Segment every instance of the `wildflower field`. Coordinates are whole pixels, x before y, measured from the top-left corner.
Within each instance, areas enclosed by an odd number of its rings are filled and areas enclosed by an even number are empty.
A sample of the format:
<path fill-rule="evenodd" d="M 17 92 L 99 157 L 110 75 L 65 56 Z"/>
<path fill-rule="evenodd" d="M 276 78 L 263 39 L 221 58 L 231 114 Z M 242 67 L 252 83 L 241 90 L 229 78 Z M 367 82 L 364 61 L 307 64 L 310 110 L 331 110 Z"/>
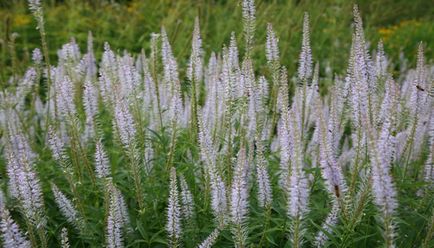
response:
<path fill-rule="evenodd" d="M 158 28 L 140 36 L 135 44 L 125 44 L 137 33 L 104 42 L 110 27 L 98 28 L 101 19 L 95 19 L 95 33 L 89 28 L 58 47 L 53 46 L 52 21 L 55 10 L 67 11 L 68 1 L 55 5 L 55 1 L 29 0 L 15 3 L 28 14 L 15 14 L 5 27 L 31 26 L 28 36 L 37 35 L 37 43 L 21 44 L 23 34 L 8 30 L 0 41 L 0 245 L 5 248 L 48 247 L 312 247 L 434 247 L 434 66 L 432 58 L 434 36 L 433 19 L 402 21 L 377 29 L 377 35 L 370 35 L 358 5 L 351 3 L 345 14 L 352 24 L 334 18 L 334 28 L 317 30 L 311 28 L 321 10 L 296 10 L 301 14 L 287 21 L 296 25 L 299 41 L 294 45 L 283 39 L 288 33 L 281 34 L 276 30 L 285 30 L 285 23 L 264 22 L 265 15 L 284 15 L 277 9 L 278 1 L 240 0 L 230 9 L 231 1 L 198 1 L 198 15 L 185 21 L 193 24 L 191 30 L 166 28 L 181 18 L 184 1 L 178 1 L 180 13 L 168 11 L 168 23 L 158 23 Z M 127 3 L 99 0 L 88 3 L 108 9 L 122 9 L 134 19 L 142 5 L 137 0 Z M 225 26 L 225 20 L 225 16 L 238 15 L 240 22 Z M 332 39 L 318 37 L 340 30 L 337 26 L 347 29 Z M 308 1 L 287 1 L 295 8 L 312 4 Z M 200 14 L 204 7 L 216 18 Z M 151 17 L 160 13 L 149 11 L 149 24 L 153 26 Z M 81 7 L 68 5 L 74 13 Z M 413 44 L 415 37 L 428 37 Z M 108 20 L 118 17 L 107 12 Z M 401 30 L 408 36 L 399 36 Z"/>

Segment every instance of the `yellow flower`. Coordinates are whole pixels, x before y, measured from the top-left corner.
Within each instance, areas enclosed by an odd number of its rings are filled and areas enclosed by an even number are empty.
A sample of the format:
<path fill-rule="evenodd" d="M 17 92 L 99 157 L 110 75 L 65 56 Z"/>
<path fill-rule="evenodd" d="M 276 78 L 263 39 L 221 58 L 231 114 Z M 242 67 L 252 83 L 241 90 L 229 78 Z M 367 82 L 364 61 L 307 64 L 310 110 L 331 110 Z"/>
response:
<path fill-rule="evenodd" d="M 14 16 L 13 21 L 13 25 L 17 27 L 25 26 L 29 24 L 31 21 L 31 20 L 30 16 L 21 14 L 18 14 Z"/>
<path fill-rule="evenodd" d="M 391 28 L 385 28 L 383 27 L 378 30 L 379 33 L 383 39 L 383 40 L 387 40 L 394 32 L 395 31 Z"/>
<path fill-rule="evenodd" d="M 134 1 L 130 3 L 127 8 L 127 12 L 132 13 L 137 11 L 140 6 L 140 3 L 136 1 Z"/>
<path fill-rule="evenodd" d="M 384 40 L 386 40 L 395 34 L 399 29 L 406 28 L 410 27 L 410 28 L 414 27 L 415 28 L 421 25 L 421 22 L 417 20 L 404 20 L 399 23 L 395 25 L 387 27 L 383 27 L 379 28 L 378 32 L 383 39 Z"/>

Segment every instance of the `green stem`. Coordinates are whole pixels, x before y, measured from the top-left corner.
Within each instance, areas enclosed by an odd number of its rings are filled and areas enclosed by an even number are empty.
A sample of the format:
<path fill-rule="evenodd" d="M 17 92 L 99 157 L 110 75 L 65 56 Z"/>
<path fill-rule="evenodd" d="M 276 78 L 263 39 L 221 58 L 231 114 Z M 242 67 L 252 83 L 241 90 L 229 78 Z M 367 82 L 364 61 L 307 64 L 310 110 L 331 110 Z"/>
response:
<path fill-rule="evenodd" d="M 169 155 L 168 159 L 166 163 L 166 168 L 169 172 L 171 166 L 172 166 L 174 154 L 176 143 L 176 134 L 177 130 L 176 125 L 176 121 L 173 121 L 172 124 L 172 131 L 170 147 L 169 154 L 167 155 Z"/>
<path fill-rule="evenodd" d="M 144 208 L 144 201 L 142 188 L 141 177 L 140 162 L 138 158 L 137 157 L 137 149 L 134 145 L 130 145 L 128 149 L 128 155 L 130 159 L 130 171 L 132 172 L 136 195 L 136 200 L 139 206 L 141 212 Z"/>
<path fill-rule="evenodd" d="M 385 244 L 387 248 L 390 248 L 395 247 L 393 237 L 393 229 L 391 216 L 386 216 L 384 221 L 385 235 Z"/>
<path fill-rule="evenodd" d="M 38 228 L 37 229 L 39 238 L 41 242 L 41 247 L 46 248 L 48 247 L 47 241 L 44 229 L 42 228 L 44 227 L 40 227 Z"/>
<path fill-rule="evenodd" d="M 434 233 L 434 212 L 433 210 L 433 215 L 431 217 L 431 221 L 429 225 L 429 226 L 425 239 L 423 240 L 422 247 L 424 248 L 428 248 L 430 247 L 429 244 L 433 237 Z"/>
<path fill-rule="evenodd" d="M 349 192 L 351 197 L 354 196 L 356 187 L 357 180 L 359 173 L 359 163 L 361 148 L 361 131 L 359 128 L 357 133 L 358 139 L 358 143 L 356 149 L 356 156 L 355 158 L 353 172 L 351 176 L 351 180 Z"/>
<path fill-rule="evenodd" d="M 198 126 L 197 117 L 198 119 L 197 111 L 198 107 L 197 98 L 197 94 L 196 83 L 194 79 L 191 81 L 192 87 L 192 94 L 191 111 L 192 116 L 191 121 L 191 128 L 193 133 L 192 136 L 193 143 L 194 145 L 197 141 Z"/>
<path fill-rule="evenodd" d="M 27 229 L 31 245 L 33 246 L 31 247 L 37 248 L 38 246 L 38 245 L 35 235 L 34 230 L 32 226 L 28 220 L 26 220 Z"/>
<path fill-rule="evenodd" d="M 263 231 L 258 247 L 262 247 L 262 245 L 265 239 L 266 233 L 266 232 L 269 227 L 271 216 L 271 205 L 267 205 L 266 207 L 265 214 L 265 223 Z"/>
<path fill-rule="evenodd" d="M 294 220 L 293 224 L 292 241 L 292 247 L 295 248 L 299 248 L 301 247 L 302 239 L 300 231 L 301 225 L 301 221 L 299 217 L 296 217 Z"/>

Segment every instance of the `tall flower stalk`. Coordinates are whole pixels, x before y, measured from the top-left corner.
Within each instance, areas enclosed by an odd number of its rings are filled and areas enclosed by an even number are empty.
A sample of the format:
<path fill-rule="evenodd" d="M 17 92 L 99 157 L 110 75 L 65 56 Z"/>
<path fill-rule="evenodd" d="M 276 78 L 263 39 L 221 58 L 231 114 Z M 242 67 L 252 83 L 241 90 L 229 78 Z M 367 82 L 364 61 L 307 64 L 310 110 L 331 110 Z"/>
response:
<path fill-rule="evenodd" d="M 9 211 L 6 207 L 5 197 L 4 196 L 3 191 L 0 191 L 0 229 L 1 235 L 3 242 L 4 248 L 14 248 L 18 247 L 23 248 L 31 248 L 31 243 L 27 239 L 11 216 Z"/>
<path fill-rule="evenodd" d="M 172 248 L 178 247 L 182 244 L 180 242 L 181 236 L 181 223 L 180 219 L 181 215 L 181 209 L 179 203 L 179 194 L 177 184 L 177 180 L 176 171 L 174 167 L 172 167 L 170 173 L 170 188 L 168 204 L 167 213 L 167 222 L 166 229 L 168 233 L 170 243 L 169 244 Z"/>
<path fill-rule="evenodd" d="M 39 31 L 41 37 L 41 41 L 43 54 L 45 61 L 45 65 L 47 72 L 47 102 L 52 98 L 51 79 L 51 71 L 49 54 L 48 45 L 45 28 L 43 11 L 42 4 L 40 0 L 28 0 L 29 7 L 37 23 L 37 28 Z M 50 105 L 48 105 L 46 113 L 46 117 L 45 122 L 46 123 L 45 130 L 48 130 L 50 107 Z M 54 112 L 57 112 L 56 108 L 56 104 L 54 104 Z"/>
<path fill-rule="evenodd" d="M 246 223 L 248 211 L 248 198 L 247 175 L 248 163 L 247 165 L 246 151 L 244 147 L 241 147 L 237 158 L 237 162 L 235 166 L 234 178 L 232 183 L 231 192 L 231 220 L 233 225 L 232 230 L 233 235 L 235 243 L 235 247 L 241 248 L 248 247 L 246 242 L 247 236 Z"/>
<path fill-rule="evenodd" d="M 58 50 L 58 64 L 50 66 L 41 0 L 28 0 L 30 9 L 36 20 L 42 41 L 42 51 L 35 49 L 32 55 L 32 65 L 20 76 L 17 71 L 0 93 L 0 166 L 6 180 L 0 184 L 7 192 L 6 197 L 0 189 L 0 243 L 5 247 L 48 247 L 56 243 L 62 247 L 85 246 L 127 247 L 138 245 L 179 247 L 195 245 L 205 248 L 233 243 L 234 247 L 265 246 L 269 245 L 299 247 L 310 245 L 318 247 L 333 246 L 347 247 L 361 245 L 359 228 L 376 219 L 378 225 L 365 229 L 375 237 L 382 234 L 384 247 L 393 247 L 408 237 L 414 246 L 429 247 L 434 231 L 432 218 L 417 232 L 398 229 L 397 220 L 400 213 L 408 212 L 408 199 L 414 200 L 414 206 L 428 207 L 434 184 L 434 155 L 433 69 L 425 60 L 423 45 L 419 45 L 416 69 L 408 69 L 401 63 L 402 75 L 394 80 L 387 70 L 396 64 L 387 58 L 383 48 L 388 46 L 380 41 L 372 58 L 358 7 L 354 5 L 352 39 L 346 76 L 334 75 L 327 61 L 313 66 L 309 14 L 304 13 L 301 46 L 296 70 L 292 75 L 282 66 L 278 35 L 269 23 L 266 28 L 265 55 L 267 65 L 258 65 L 255 36 L 256 9 L 254 0 L 242 0 L 243 45 L 239 48 L 236 35 L 233 31 L 221 51 L 211 52 L 207 66 L 204 61 L 206 55 L 199 25 L 199 17 L 195 19 L 189 60 L 177 60 L 166 29 L 151 35 L 149 51 L 144 47 L 139 54 L 117 51 L 104 42 L 101 61 L 97 63 L 94 53 L 92 33 L 88 35 L 87 51 L 83 52 L 74 38 Z M 421 187 L 411 199 L 407 194 L 408 182 Z M 55 227 L 60 219 L 70 226 L 70 241 L 66 229 Z M 12 68 L 16 69 L 17 57 L 12 52 Z M 162 207 L 166 209 L 164 222 L 159 220 Z M 404 216 L 404 222 L 425 224 Z M 49 86 L 46 94 L 39 89 L 40 84 Z M 163 198 L 157 196 L 164 187 L 167 191 Z M 425 218 L 426 211 L 415 210 Z M 57 211 L 45 211 L 56 205 Z M 162 178 L 168 180 L 161 189 Z M 14 50 L 14 39 L 9 47 Z"/>
<path fill-rule="evenodd" d="M 187 75 L 191 83 L 191 123 L 191 127 L 193 132 L 193 140 L 196 141 L 197 139 L 196 135 L 198 131 L 197 115 L 198 107 L 198 103 L 200 95 L 200 87 L 202 79 L 203 72 L 202 45 L 202 41 L 200 33 L 199 21 L 199 17 L 196 17 L 194 26 L 192 42 L 192 50 L 188 67 Z"/>

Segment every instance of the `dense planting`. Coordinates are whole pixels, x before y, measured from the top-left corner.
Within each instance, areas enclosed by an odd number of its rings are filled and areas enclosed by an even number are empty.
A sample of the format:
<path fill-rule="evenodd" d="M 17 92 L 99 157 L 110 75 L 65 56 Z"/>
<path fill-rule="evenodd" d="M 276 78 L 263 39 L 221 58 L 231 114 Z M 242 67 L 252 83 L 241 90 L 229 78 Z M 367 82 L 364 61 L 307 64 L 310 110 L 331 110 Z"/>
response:
<path fill-rule="evenodd" d="M 243 0 L 242 5 L 244 43 L 238 46 L 234 32 L 229 43 L 218 52 L 211 52 L 206 63 L 198 17 L 195 21 L 189 62 L 183 79 L 164 27 L 150 39 L 151 46 L 139 54 L 116 52 L 106 42 L 101 60 L 97 62 L 93 49 L 93 36 L 89 33 L 87 49 L 84 54 L 73 39 L 58 51 L 58 61 L 50 64 L 42 8 L 39 0 L 29 0 L 29 6 L 37 22 L 41 37 L 41 48 L 33 51 L 33 63 L 21 77 L 12 77 L 7 87 L 0 93 L 1 149 L 0 231 L 4 247 L 327 247 L 432 247 L 434 230 L 433 194 L 434 170 L 434 113 L 433 109 L 434 67 L 425 63 L 423 43 L 419 44 L 416 69 L 405 70 L 393 78 L 389 71 L 393 61 L 389 61 L 380 41 L 372 55 L 364 35 L 362 19 L 356 5 L 353 11 L 352 42 L 345 76 L 335 75 L 328 69 L 322 74 L 312 55 L 308 13 L 304 15 L 302 42 L 296 75 L 288 75 L 279 52 L 279 40 L 270 23 L 267 27 L 267 39 L 264 48 L 268 64 L 263 76 L 257 71 L 252 48 L 255 44 L 255 6 L 253 0 Z"/>

